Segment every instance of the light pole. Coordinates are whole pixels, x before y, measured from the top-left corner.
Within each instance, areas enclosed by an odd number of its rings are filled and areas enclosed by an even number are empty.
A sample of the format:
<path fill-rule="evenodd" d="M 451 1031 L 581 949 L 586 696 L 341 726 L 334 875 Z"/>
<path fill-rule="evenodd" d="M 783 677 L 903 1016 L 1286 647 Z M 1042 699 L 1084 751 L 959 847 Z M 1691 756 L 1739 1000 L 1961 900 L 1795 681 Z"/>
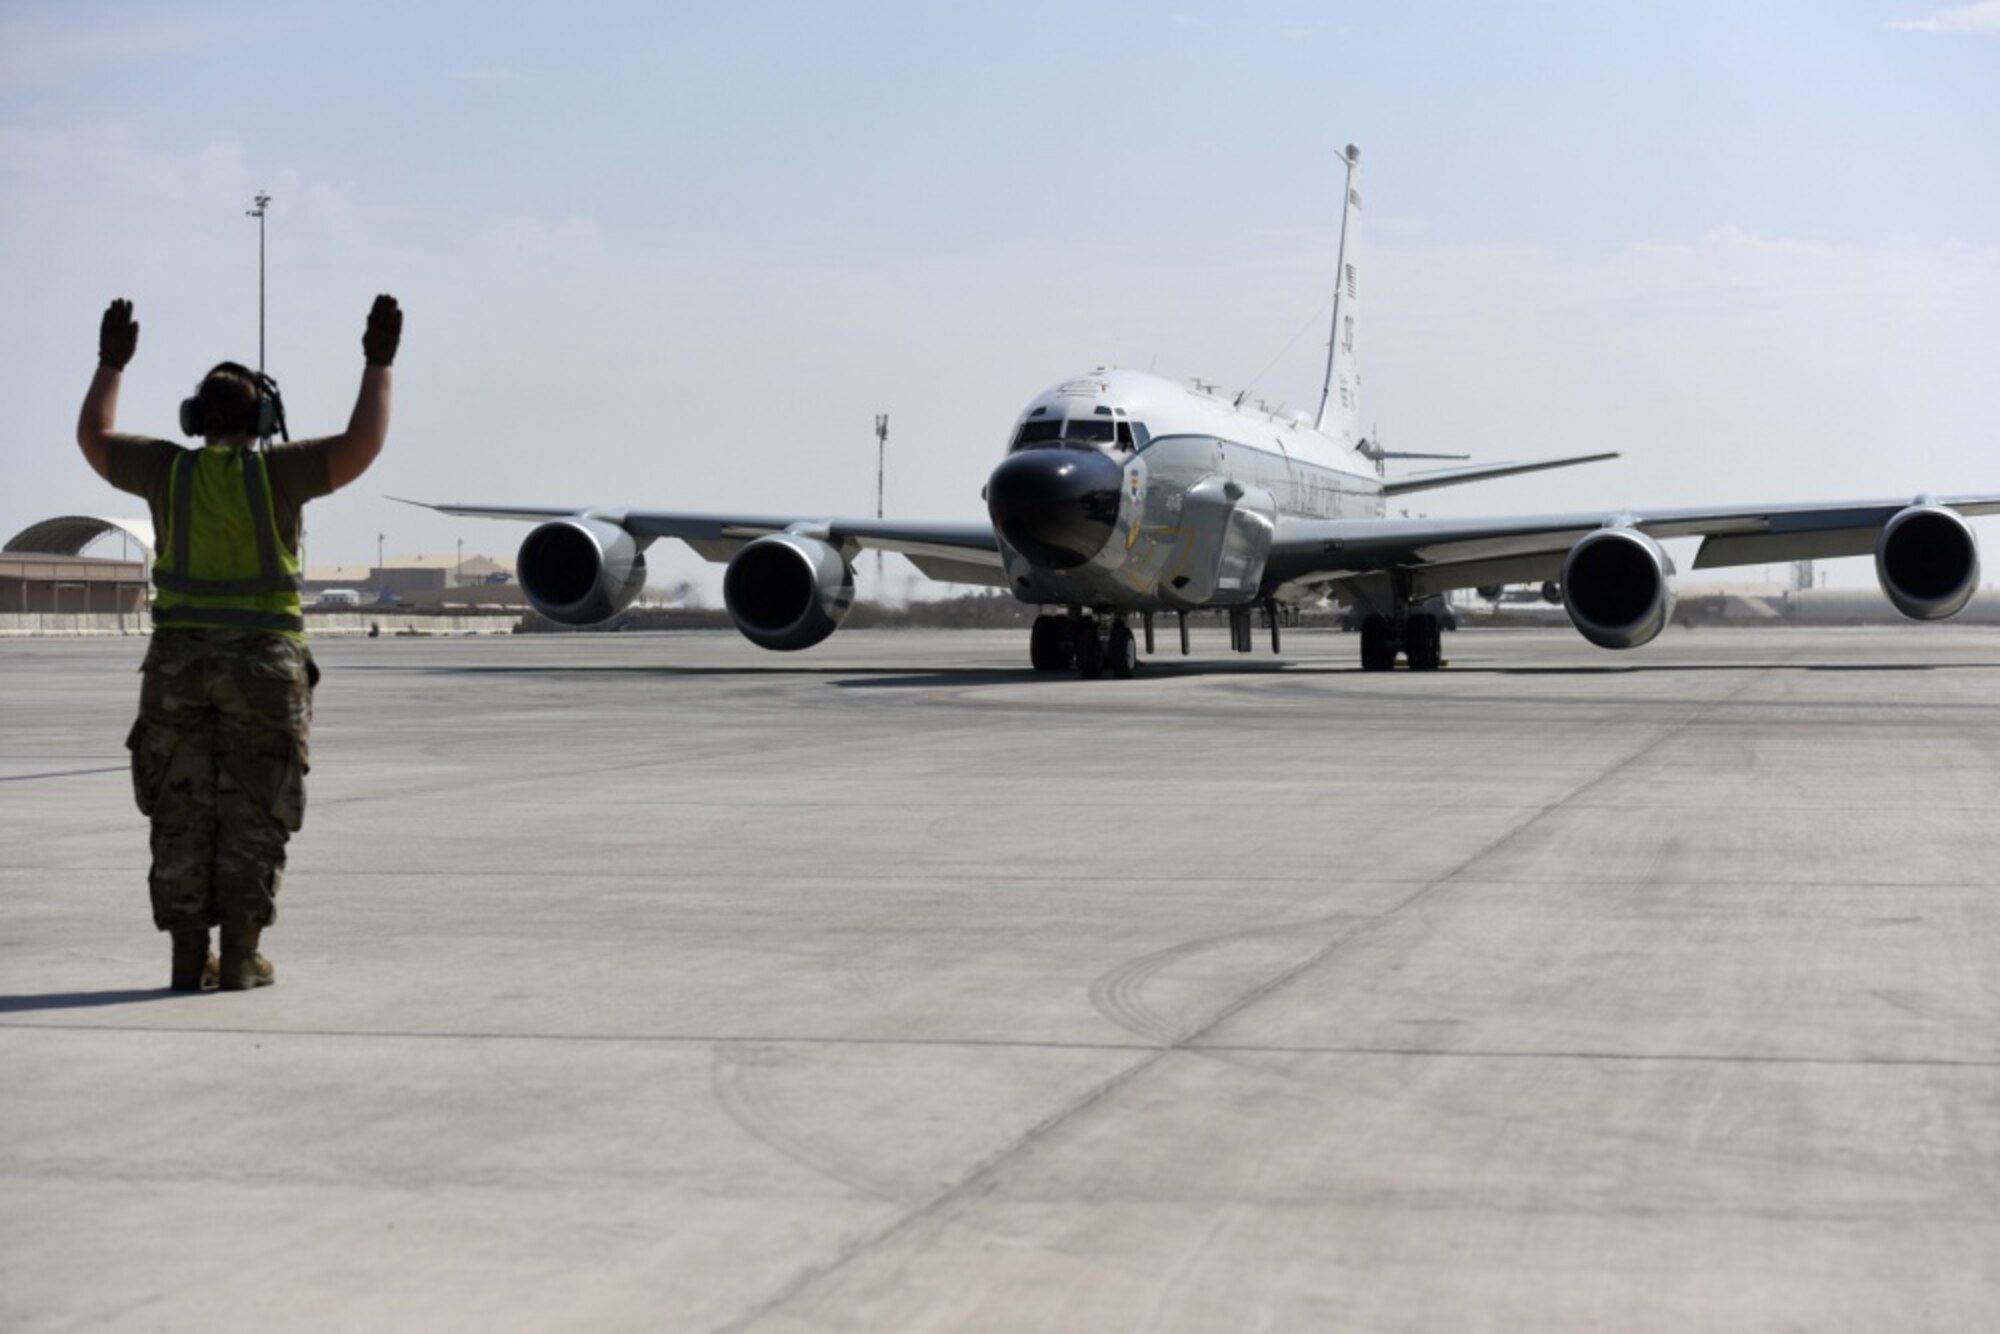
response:
<path fill-rule="evenodd" d="M 272 197 L 261 190 L 254 198 L 255 208 L 246 211 L 246 215 L 257 219 L 259 224 L 259 341 L 257 370 L 261 376 L 265 369 L 265 216 Z"/>

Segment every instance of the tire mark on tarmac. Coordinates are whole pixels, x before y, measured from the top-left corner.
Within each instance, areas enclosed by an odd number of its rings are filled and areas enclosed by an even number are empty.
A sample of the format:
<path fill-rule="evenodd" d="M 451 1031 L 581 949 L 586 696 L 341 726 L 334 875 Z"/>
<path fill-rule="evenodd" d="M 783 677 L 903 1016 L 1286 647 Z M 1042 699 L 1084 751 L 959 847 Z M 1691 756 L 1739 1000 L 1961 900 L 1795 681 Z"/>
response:
<path fill-rule="evenodd" d="M 892 1204 L 909 1201 L 914 1186 L 897 1176 L 874 1169 L 867 1154 L 829 1134 L 800 1124 L 782 1111 L 782 1099 L 772 1096 L 771 1073 L 795 1064 L 799 1058 L 783 1045 L 724 1041 L 714 1046 L 711 1079 L 716 1100 L 728 1116 L 746 1133 L 814 1173 L 832 1179 L 860 1193 Z"/>
<path fill-rule="evenodd" d="M 826 1261 L 810 1266 L 741 1315 L 717 1327 L 726 1331 L 744 1330 L 795 1301 L 858 1260 L 997 1186 L 1000 1173 L 1053 1133 L 1091 1111 L 1174 1054 L 1196 1049 L 1202 1038 L 1322 964 L 1345 945 L 1368 938 L 1450 888 L 1473 867 L 1577 799 L 1615 779 L 1691 727 L 1702 716 L 1727 704 L 1761 682 L 1775 668 L 1766 666 L 1723 695 L 1688 706 L 1675 718 L 1661 721 L 1654 736 L 1537 809 L 1396 904 L 1351 931 L 1342 932 L 1224 1004 L 1172 1043 L 1156 1048 L 1060 1106 L 924 1202 L 838 1248 Z"/>
<path fill-rule="evenodd" d="M 1316 940 L 1318 932 L 1337 924 L 1353 925 L 1359 919 L 1352 913 L 1197 938 L 1133 959 L 1102 974 L 1090 987 L 1090 1002 L 1106 1018 L 1141 1037 L 1169 1047 L 1185 1041 L 1184 1034 L 1208 1028 L 1207 1014 L 1176 1018 L 1150 997 L 1159 978 L 1175 965 L 1208 957 L 1215 966 L 1228 966 L 1231 952 L 1252 954 L 1253 966 L 1238 969 L 1242 972 L 1262 972 L 1253 963 L 1270 964 L 1256 955 L 1295 955 L 1304 941 Z"/>

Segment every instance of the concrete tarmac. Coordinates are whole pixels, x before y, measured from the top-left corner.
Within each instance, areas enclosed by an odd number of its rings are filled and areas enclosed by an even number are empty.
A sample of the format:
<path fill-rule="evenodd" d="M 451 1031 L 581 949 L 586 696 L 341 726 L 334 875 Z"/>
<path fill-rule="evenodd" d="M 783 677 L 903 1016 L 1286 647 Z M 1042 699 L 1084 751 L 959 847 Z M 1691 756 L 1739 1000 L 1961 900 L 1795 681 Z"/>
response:
<path fill-rule="evenodd" d="M 1196 664 L 1161 656 L 1129 683 L 1034 676 L 1021 633 L 847 633 L 804 655 L 767 655 L 728 633 L 325 642 L 309 812 L 266 944 L 279 985 L 253 994 L 173 995 L 145 899 L 146 835 L 124 769 L 141 641 L 18 641 L 0 645 L 0 1318 L 5 1330 L 461 1330 L 1974 1329 L 2000 1318 L 2000 630 L 1913 628 L 1672 631 L 1646 650 L 1607 654 L 1562 631 L 1447 635 L 1447 672 L 1360 674 L 1351 636 L 1291 634 L 1285 658 L 1230 656 L 1209 627 Z"/>

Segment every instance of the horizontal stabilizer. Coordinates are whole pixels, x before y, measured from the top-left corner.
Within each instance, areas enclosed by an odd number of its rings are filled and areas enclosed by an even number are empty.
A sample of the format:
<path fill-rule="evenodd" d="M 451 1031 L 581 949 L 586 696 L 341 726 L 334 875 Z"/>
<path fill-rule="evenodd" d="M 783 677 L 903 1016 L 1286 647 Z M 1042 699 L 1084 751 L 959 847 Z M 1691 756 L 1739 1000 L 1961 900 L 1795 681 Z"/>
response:
<path fill-rule="evenodd" d="M 1458 485 L 1501 477 L 1585 464 L 1620 457 L 1617 452 L 1597 453 L 1523 462 L 1510 462 L 1417 473 L 1406 477 L 1385 480 L 1382 485 L 1384 495 L 1392 497 L 1420 491 Z"/>

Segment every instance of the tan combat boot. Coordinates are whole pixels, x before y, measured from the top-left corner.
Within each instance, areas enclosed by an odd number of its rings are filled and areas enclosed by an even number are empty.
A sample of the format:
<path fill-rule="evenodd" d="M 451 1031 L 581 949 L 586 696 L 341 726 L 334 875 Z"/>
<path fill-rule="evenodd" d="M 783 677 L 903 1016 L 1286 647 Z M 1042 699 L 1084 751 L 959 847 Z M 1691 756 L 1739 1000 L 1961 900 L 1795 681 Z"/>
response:
<path fill-rule="evenodd" d="M 209 934 L 207 928 L 183 928 L 172 931 L 173 957 L 170 987 L 173 991 L 196 992 L 216 987 L 218 981 L 219 967 L 217 957 L 210 951 Z"/>
<path fill-rule="evenodd" d="M 235 926 L 224 924 L 221 935 L 220 984 L 222 990 L 245 990 L 274 984 L 275 976 L 272 964 L 256 951 L 262 928 L 255 926 Z"/>

